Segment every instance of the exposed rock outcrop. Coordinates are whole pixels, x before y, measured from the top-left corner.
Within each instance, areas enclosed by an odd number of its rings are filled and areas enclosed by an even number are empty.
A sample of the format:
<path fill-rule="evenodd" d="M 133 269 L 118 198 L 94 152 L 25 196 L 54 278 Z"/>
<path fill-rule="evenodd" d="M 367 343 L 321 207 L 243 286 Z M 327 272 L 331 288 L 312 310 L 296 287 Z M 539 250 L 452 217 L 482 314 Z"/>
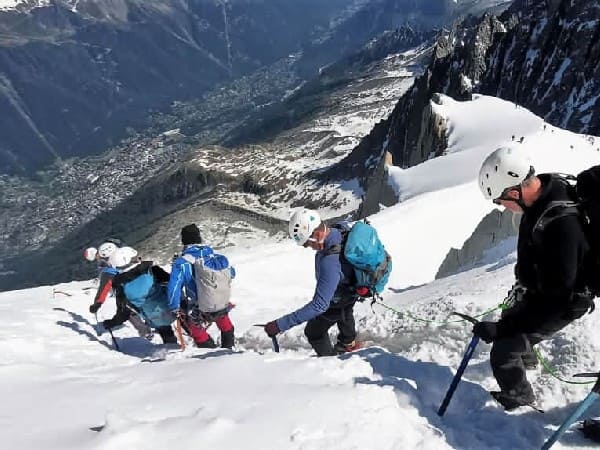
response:
<path fill-rule="evenodd" d="M 460 249 L 451 249 L 440 266 L 436 275 L 436 279 L 455 274 L 472 268 L 482 264 L 491 262 L 486 258 L 497 260 L 516 249 L 516 238 L 520 218 L 507 210 L 495 209 L 484 217 L 471 235 Z M 494 255 L 488 255 L 489 250 L 494 248 L 498 249 Z"/>

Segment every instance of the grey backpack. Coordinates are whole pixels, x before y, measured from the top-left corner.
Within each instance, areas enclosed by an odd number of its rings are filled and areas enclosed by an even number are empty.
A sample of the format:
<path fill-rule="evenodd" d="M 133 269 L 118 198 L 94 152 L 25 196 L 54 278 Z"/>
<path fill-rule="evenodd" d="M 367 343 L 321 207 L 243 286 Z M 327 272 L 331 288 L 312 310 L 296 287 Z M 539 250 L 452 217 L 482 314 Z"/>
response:
<path fill-rule="evenodd" d="M 190 255 L 185 255 L 182 257 L 193 265 L 193 269 L 198 297 L 198 306 L 201 312 L 206 313 L 213 313 L 227 309 L 230 303 L 231 291 L 232 271 L 227 258 L 223 255 L 214 253 L 205 257 L 197 258 L 197 259 Z"/>

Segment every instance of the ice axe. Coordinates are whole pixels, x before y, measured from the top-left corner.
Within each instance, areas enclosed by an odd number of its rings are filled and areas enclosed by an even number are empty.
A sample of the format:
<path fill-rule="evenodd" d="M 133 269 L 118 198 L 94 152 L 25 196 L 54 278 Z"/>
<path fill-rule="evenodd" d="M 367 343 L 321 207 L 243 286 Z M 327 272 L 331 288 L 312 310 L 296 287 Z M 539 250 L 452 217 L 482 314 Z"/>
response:
<path fill-rule="evenodd" d="M 458 385 L 480 339 L 478 336 L 473 336 L 466 350 L 462 360 L 438 411 L 439 417 L 443 416 L 449 404 Z M 451 315 L 456 315 L 474 324 L 479 322 L 474 318 L 465 314 L 454 312 Z"/>
<path fill-rule="evenodd" d="M 280 349 L 278 341 L 276 337 L 277 336 L 272 336 L 271 338 L 274 352 L 279 353 Z M 254 324 L 253 326 L 264 328 L 265 326 L 265 324 Z"/>
<path fill-rule="evenodd" d="M 120 351 L 120 348 L 114 335 L 111 329 L 112 328 L 105 327 L 102 325 L 109 333 L 111 337 L 115 350 Z M 96 324 L 95 330 L 97 335 L 100 336 L 101 333 L 99 331 L 100 324 L 98 320 L 97 313 L 94 313 Z"/>

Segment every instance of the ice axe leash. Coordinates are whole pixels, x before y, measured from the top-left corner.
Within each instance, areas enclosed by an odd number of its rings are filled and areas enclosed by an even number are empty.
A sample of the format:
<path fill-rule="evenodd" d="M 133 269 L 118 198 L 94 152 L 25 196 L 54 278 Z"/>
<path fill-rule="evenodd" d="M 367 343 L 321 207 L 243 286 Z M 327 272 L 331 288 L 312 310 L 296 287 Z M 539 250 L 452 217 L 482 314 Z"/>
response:
<path fill-rule="evenodd" d="M 458 385 L 480 339 L 479 337 L 474 335 L 466 349 L 464 356 L 447 392 L 438 411 L 438 415 L 442 418 L 451 400 Z M 454 312 L 453 315 L 456 315 L 474 324 L 479 322 L 474 318 L 465 314 Z"/>
<path fill-rule="evenodd" d="M 183 335 L 182 330 L 182 321 L 181 317 L 177 314 L 176 325 L 176 330 L 182 353 L 184 351 L 185 351 L 186 346 Z"/>

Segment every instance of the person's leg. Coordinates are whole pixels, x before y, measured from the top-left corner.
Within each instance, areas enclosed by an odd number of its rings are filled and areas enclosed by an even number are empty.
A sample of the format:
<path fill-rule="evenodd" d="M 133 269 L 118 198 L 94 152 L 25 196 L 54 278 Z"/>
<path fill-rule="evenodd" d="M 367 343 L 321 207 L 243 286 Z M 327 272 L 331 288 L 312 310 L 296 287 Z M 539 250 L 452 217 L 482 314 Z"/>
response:
<path fill-rule="evenodd" d="M 338 337 L 338 341 L 345 345 L 352 344 L 355 340 L 357 335 L 354 315 L 353 313 L 354 303 L 352 303 L 342 308 L 340 319 L 337 321 L 337 325 L 339 332 Z"/>
<path fill-rule="evenodd" d="M 157 327 L 157 331 L 160 336 L 161 337 L 164 344 L 177 344 L 178 342 L 176 337 L 171 326 L 169 325 L 170 326 Z"/>
<path fill-rule="evenodd" d="M 304 332 L 310 344 L 316 352 L 318 356 L 331 356 L 337 354 L 333 347 L 330 339 L 328 333 L 329 328 L 335 323 L 339 317 L 339 311 L 337 317 L 330 309 L 323 314 L 312 319 L 307 322 Z"/>
<path fill-rule="evenodd" d="M 525 334 L 518 334 L 513 336 L 495 341 L 492 347 L 490 358 L 493 373 L 500 387 L 503 396 L 513 398 L 515 403 L 527 404 L 534 401 L 534 394 L 531 386 L 527 379 L 522 356 L 531 351 L 531 344 Z M 508 409 L 512 409 L 510 404 L 497 398 Z M 517 404 L 512 407 L 519 406 Z"/>
<path fill-rule="evenodd" d="M 104 320 L 102 323 L 103 327 L 109 329 L 114 328 L 122 324 L 129 319 L 131 312 L 128 305 L 127 307 L 126 299 L 119 295 L 116 295 L 116 312 L 114 316 L 110 319 Z"/>
<path fill-rule="evenodd" d="M 137 314 L 131 312 L 129 316 L 129 321 L 134 327 L 138 333 L 140 337 L 150 340 L 152 340 L 154 334 L 151 327 L 145 323 L 141 317 Z"/>
<path fill-rule="evenodd" d="M 524 366 L 526 370 L 535 370 L 538 366 L 538 360 L 536 355 L 533 350 L 534 345 L 542 341 L 542 337 L 539 335 L 526 335 L 529 342 L 529 347 L 521 356 Z"/>
<path fill-rule="evenodd" d="M 215 348 L 216 345 L 211 337 L 203 326 L 197 324 L 190 320 L 185 322 L 189 333 L 193 340 L 196 346 L 202 348 Z"/>
<path fill-rule="evenodd" d="M 234 345 L 234 327 L 227 313 L 226 314 L 215 319 L 215 323 L 221 332 L 221 348 L 232 348 Z"/>

